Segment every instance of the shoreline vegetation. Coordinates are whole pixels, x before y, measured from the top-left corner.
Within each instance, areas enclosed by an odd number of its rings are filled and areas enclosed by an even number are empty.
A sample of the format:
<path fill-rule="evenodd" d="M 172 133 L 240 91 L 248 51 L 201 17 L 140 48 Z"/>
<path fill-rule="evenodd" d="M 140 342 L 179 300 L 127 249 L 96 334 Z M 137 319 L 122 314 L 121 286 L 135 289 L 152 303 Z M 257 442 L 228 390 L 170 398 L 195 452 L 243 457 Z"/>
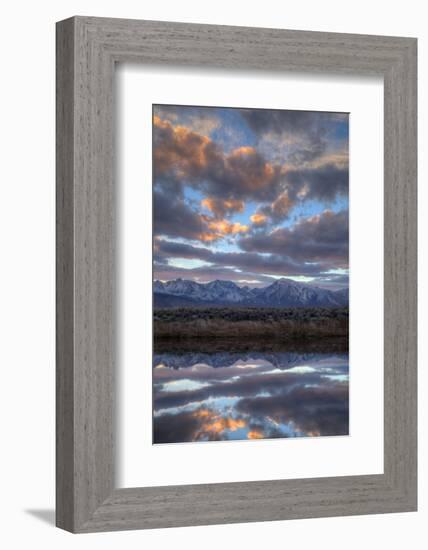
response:
<path fill-rule="evenodd" d="M 205 349 L 208 341 L 216 348 L 220 345 L 242 349 L 259 344 L 271 349 L 285 346 L 297 348 L 306 347 L 312 343 L 315 348 L 332 346 L 343 351 L 348 348 L 349 316 L 348 307 L 332 308 L 256 308 L 234 307 L 211 307 L 209 308 L 183 308 L 155 309 L 153 316 L 155 348 L 159 348 L 174 341 L 176 347 L 193 347 L 199 339 L 203 339 Z"/>

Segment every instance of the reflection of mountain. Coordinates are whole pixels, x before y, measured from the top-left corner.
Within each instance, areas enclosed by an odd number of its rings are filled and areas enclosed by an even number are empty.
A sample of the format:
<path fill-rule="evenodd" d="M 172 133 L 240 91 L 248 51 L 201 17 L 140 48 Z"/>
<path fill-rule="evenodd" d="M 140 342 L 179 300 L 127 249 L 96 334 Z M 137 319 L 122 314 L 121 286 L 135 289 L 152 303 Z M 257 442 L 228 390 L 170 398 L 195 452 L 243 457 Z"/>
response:
<path fill-rule="evenodd" d="M 232 366 L 240 362 L 247 363 L 258 361 L 263 361 L 269 363 L 276 368 L 283 369 L 288 369 L 295 366 L 319 361 L 325 357 L 325 354 L 317 353 L 306 353 L 306 354 L 290 352 L 258 352 L 252 351 L 247 353 L 239 352 L 224 352 L 208 353 L 200 352 L 176 354 L 177 353 L 155 353 L 153 357 L 153 365 L 156 366 L 161 364 L 167 367 L 175 369 L 186 368 L 193 365 L 202 364 L 215 368 Z M 339 362 L 344 362 L 349 354 L 337 354 L 330 357 Z"/>
<path fill-rule="evenodd" d="M 224 306 L 237 305 L 241 306 L 276 307 L 338 307 L 348 305 L 348 289 L 333 291 L 311 286 L 307 284 L 297 282 L 287 279 L 281 279 L 264 288 L 258 288 L 240 287 L 231 281 L 222 281 L 218 280 L 204 284 L 186 280 L 178 279 L 164 283 L 160 281 L 154 281 L 154 306 L 159 308 L 219 305 Z"/>

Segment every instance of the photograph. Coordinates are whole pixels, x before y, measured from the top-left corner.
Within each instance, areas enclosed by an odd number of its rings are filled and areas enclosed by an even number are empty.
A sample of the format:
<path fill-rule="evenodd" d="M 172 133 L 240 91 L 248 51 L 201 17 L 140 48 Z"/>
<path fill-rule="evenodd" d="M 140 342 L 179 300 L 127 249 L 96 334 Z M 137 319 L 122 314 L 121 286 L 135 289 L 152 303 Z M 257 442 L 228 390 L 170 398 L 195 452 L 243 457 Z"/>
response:
<path fill-rule="evenodd" d="M 349 302 L 349 113 L 204 106 L 155 105 L 153 111 L 153 444 L 349 435 L 349 354 L 348 346 Z"/>

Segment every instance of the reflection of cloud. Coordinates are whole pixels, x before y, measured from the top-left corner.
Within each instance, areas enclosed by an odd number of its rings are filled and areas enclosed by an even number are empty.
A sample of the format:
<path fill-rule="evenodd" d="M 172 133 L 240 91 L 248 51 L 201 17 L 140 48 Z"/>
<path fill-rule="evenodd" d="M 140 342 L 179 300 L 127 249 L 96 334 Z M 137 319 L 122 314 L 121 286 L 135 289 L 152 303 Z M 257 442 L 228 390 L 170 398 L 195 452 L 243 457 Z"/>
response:
<path fill-rule="evenodd" d="M 248 432 L 247 437 L 249 439 L 261 439 L 265 438 L 265 435 L 262 430 L 259 430 L 255 429 Z"/>
<path fill-rule="evenodd" d="M 183 412 L 176 414 L 166 414 L 154 418 L 154 443 L 171 443 L 189 441 L 214 441 L 228 438 L 232 434 L 238 430 L 246 427 L 246 421 L 242 418 L 234 418 L 206 408 L 201 408 L 191 412 Z"/>
<path fill-rule="evenodd" d="M 163 415 L 154 418 L 153 427 L 153 443 L 175 443 L 180 442 L 193 441 L 193 435 L 198 428 L 199 423 L 197 418 L 194 417 L 192 413 L 184 412 L 185 413 Z"/>
<path fill-rule="evenodd" d="M 316 372 L 316 368 L 310 366 L 304 365 L 300 366 L 292 367 L 292 368 L 287 371 L 289 372 L 299 373 L 303 374 Z"/>
<path fill-rule="evenodd" d="M 196 441 L 214 437 L 221 435 L 226 431 L 230 431 L 233 432 L 240 428 L 244 428 L 246 425 L 245 421 L 241 419 L 236 419 L 229 417 L 224 417 L 209 410 L 205 409 L 202 409 L 192 414 L 196 418 L 202 419 L 202 422 L 197 431 L 193 436 Z"/>
<path fill-rule="evenodd" d="M 349 427 L 348 390 L 348 383 L 305 387 L 299 386 L 292 389 L 286 396 L 279 394 L 266 397 L 241 399 L 237 404 L 237 409 L 240 413 L 247 414 L 252 418 L 264 418 L 269 417 L 274 418 L 276 422 L 286 424 L 292 422 L 298 431 L 305 435 L 347 435 Z"/>
<path fill-rule="evenodd" d="M 162 391 L 167 392 L 173 392 L 185 390 L 186 391 L 191 391 L 205 387 L 210 384 L 205 382 L 201 382 L 193 380 L 187 379 L 181 379 L 177 380 L 173 380 L 166 383 L 162 386 Z"/>
<path fill-rule="evenodd" d="M 291 392 L 296 385 L 298 386 L 304 384 L 313 386 L 328 387 L 334 384 L 334 381 L 327 379 L 320 374 L 314 373 L 296 376 L 296 374 L 288 373 L 285 371 L 274 371 L 261 374 L 257 371 L 255 375 L 248 374 L 244 376 L 241 370 L 225 383 L 224 379 L 195 390 L 185 390 L 174 392 L 158 392 L 154 399 L 155 409 L 168 409 L 182 406 L 190 402 L 203 402 L 208 399 L 212 398 L 227 397 L 253 397 L 265 393 L 269 395 L 279 395 L 283 397 Z"/>
<path fill-rule="evenodd" d="M 305 435 L 342 435 L 348 433 L 348 381 L 346 357 L 335 356 L 328 358 L 320 356 L 310 364 L 304 360 L 288 370 L 274 369 L 269 361 L 239 361 L 229 367 L 210 367 L 204 364 L 192 364 L 187 368 L 175 369 L 168 367 L 153 370 L 154 379 L 155 442 L 165 442 L 214 440 L 236 438 L 269 438 Z M 176 434 L 173 429 L 179 420 L 183 425 Z M 160 364 L 169 363 L 166 357 Z"/>

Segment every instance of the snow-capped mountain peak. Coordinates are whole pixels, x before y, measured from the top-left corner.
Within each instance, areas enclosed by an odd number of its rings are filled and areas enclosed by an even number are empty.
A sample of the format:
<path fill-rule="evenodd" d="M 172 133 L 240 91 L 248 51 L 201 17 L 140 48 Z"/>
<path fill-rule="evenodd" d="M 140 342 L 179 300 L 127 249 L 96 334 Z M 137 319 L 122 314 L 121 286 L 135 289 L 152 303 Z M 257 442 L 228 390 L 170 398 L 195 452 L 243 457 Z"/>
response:
<path fill-rule="evenodd" d="M 170 307 L 174 305 L 236 305 L 266 307 L 335 307 L 348 305 L 348 294 L 347 289 L 333 291 L 282 278 L 263 288 L 239 287 L 236 283 L 226 280 L 215 280 L 208 283 L 198 283 L 194 281 L 179 279 L 166 282 L 154 281 L 155 306 L 157 301 L 162 303 L 161 307 Z M 162 299 L 155 299 L 162 295 Z M 176 302 L 178 297 L 181 302 Z"/>

